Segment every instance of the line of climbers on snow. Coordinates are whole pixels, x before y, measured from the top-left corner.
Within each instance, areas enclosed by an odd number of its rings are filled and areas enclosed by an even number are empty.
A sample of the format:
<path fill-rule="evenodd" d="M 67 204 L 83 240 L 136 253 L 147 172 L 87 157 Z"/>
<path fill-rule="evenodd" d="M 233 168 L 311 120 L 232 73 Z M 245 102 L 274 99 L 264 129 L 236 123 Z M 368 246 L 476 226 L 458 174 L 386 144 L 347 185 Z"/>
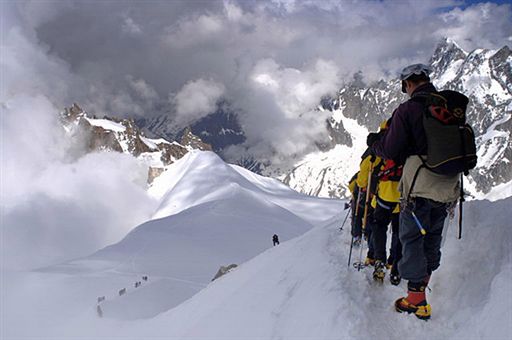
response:
<path fill-rule="evenodd" d="M 468 176 L 468 171 L 476 166 L 477 159 L 474 132 L 466 122 L 467 97 L 460 93 L 447 90 L 438 92 L 430 80 L 431 67 L 421 64 L 414 64 L 403 69 L 400 75 L 402 92 L 407 93 L 411 99 L 399 105 L 390 118 L 381 124 L 379 133 L 369 133 L 367 140 L 368 148 L 363 155 L 359 170 L 350 181 L 349 188 L 352 194 L 351 209 L 352 225 L 351 229 L 352 239 L 349 257 L 349 267 L 351 260 L 353 247 L 360 247 L 359 261 L 352 264 L 359 270 L 367 266 L 374 266 L 373 279 L 380 283 L 384 281 L 386 269 L 390 270 L 389 278 L 392 285 L 399 285 L 402 278 L 408 281 L 408 294 L 395 302 L 395 311 L 411 313 L 424 320 L 431 318 L 431 306 L 427 303 L 425 291 L 432 274 L 440 265 L 442 232 L 446 217 L 453 212 L 459 198 L 459 239 L 462 231 L 463 174 Z M 387 227 L 391 222 L 392 236 L 390 254 L 386 258 Z M 369 244 L 366 259 L 362 262 L 363 238 Z"/>
<path fill-rule="evenodd" d="M 103 318 L 103 311 L 101 307 L 101 303 L 107 300 L 105 296 L 101 296 L 97 298 L 97 304 L 96 311 L 99 318 Z M 143 281 L 148 281 L 148 276 L 142 276 L 142 281 L 137 281 L 134 284 L 134 288 L 137 288 L 141 286 Z M 126 288 L 123 288 L 118 291 L 118 296 L 122 296 L 126 294 L 127 290 Z"/>

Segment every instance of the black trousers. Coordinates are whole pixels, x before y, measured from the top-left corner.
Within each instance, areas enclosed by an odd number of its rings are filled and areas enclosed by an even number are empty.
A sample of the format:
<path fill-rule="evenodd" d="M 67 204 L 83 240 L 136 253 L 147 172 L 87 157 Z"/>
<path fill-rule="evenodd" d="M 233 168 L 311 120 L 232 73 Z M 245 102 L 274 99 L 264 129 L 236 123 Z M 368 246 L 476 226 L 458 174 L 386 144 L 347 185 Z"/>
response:
<path fill-rule="evenodd" d="M 400 243 L 398 238 L 399 220 L 399 214 L 393 214 L 394 210 L 399 203 L 389 202 L 383 200 L 377 197 L 377 204 L 371 216 L 370 222 L 371 226 L 371 242 L 373 247 L 374 259 L 384 262 L 387 261 L 386 251 L 387 233 L 388 224 L 392 223 L 392 227 L 393 235 L 397 235 L 392 238 L 392 247 L 390 251 L 394 259 L 402 251 L 398 248 Z"/>
<path fill-rule="evenodd" d="M 364 214 L 364 208 L 366 196 L 363 191 L 359 191 L 358 202 L 355 202 L 355 198 L 351 201 L 352 207 L 352 213 L 351 220 L 352 224 L 351 229 L 351 235 L 354 237 L 362 237 L 362 222 Z M 359 205 L 359 207 L 356 206 Z M 357 215 L 356 213 L 357 210 Z"/>

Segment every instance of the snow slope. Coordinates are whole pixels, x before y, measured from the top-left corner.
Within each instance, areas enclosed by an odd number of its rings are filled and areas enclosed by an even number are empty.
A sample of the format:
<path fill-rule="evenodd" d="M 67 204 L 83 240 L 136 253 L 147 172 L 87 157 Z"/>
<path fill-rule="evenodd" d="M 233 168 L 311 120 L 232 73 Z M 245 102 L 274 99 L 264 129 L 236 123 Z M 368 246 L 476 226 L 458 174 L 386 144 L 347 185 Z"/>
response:
<path fill-rule="evenodd" d="M 338 230 L 345 214 L 341 211 L 341 201 L 313 198 L 294 193 L 273 180 L 263 178 L 236 167 L 225 166 L 209 153 L 193 153 L 176 163 L 177 176 L 163 195 L 160 211 L 179 211 L 174 214 L 149 221 L 134 230 L 122 241 L 85 258 L 30 273 L 12 272 L 5 276 L 0 298 L 2 302 L 2 339 L 32 338 L 143 339 L 384 339 L 428 337 L 434 339 L 509 339 L 512 323 L 510 282 L 512 278 L 510 212 L 512 198 L 496 201 L 472 201 L 465 205 L 463 240 L 456 240 L 455 220 L 447 230 L 441 267 L 433 276 L 428 294 L 434 317 L 428 322 L 394 312 L 391 304 L 405 292 L 405 281 L 398 287 L 373 284 L 370 270 L 359 272 L 347 267 L 350 235 L 347 228 Z M 234 262 L 241 266 L 214 282 L 209 282 L 219 267 Z M 270 238 L 275 229 L 284 241 L 278 247 L 271 247 Z M 104 318 L 97 318 L 96 298 L 104 294 L 107 300 L 101 303 Z M 188 203 L 169 208 L 173 197 L 181 197 Z M 145 273 L 150 277 L 138 289 L 132 286 Z M 117 296 L 120 288 L 128 288 L 125 295 Z M 197 184 L 187 189 L 186 182 Z M 356 250 L 354 260 L 360 256 Z M 196 171 L 203 164 L 203 171 Z"/>
<path fill-rule="evenodd" d="M 138 339 L 150 339 L 154 337 L 186 339 L 403 339 L 427 337 L 433 339 L 509 339 L 512 331 L 511 293 L 512 265 L 510 260 L 511 234 L 507 209 L 512 202 L 510 198 L 496 202 L 480 201 L 469 202 L 466 207 L 464 239 L 456 240 L 456 227 L 448 228 L 441 268 L 433 275 L 428 296 L 433 308 L 433 318 L 428 322 L 420 321 L 413 316 L 398 314 L 392 309 L 393 301 L 405 292 L 405 282 L 398 287 L 391 286 L 387 281 L 381 286 L 373 284 L 370 270 L 360 272 L 347 268 L 348 244 L 348 232 L 339 233 L 339 216 L 299 237 L 269 250 L 213 283 L 198 294 L 178 307 L 149 320 L 131 324 L 108 321 L 102 323 L 86 336 L 132 336 Z"/>
<path fill-rule="evenodd" d="M 124 239 L 89 256 L 28 273 L 7 273 L 6 289 L 2 291 L 2 298 L 13 312 L 6 316 L 7 335 L 33 336 L 43 334 L 55 334 L 54 320 L 64 319 L 70 322 L 76 318 L 80 320 L 93 309 L 93 316 L 97 297 L 107 297 L 101 306 L 105 318 L 127 320 L 151 318 L 180 304 L 208 285 L 221 265 L 240 264 L 254 257 L 272 246 L 272 235 L 277 232 L 282 242 L 298 236 L 336 214 L 342 209 L 342 201 L 314 198 L 297 193 L 276 180 L 264 178 L 239 167 L 227 165 L 213 152 L 192 151 L 174 164 L 154 183 L 152 190 L 161 192 L 161 204 L 153 219 L 132 230 Z M 35 319 L 41 321 L 37 327 L 28 327 Z M 118 291 L 123 288 L 127 289 L 126 295 L 118 296 Z M 141 287 L 134 288 L 134 282 L 143 281 Z M 148 282 L 140 279 L 145 275 L 149 276 Z"/>

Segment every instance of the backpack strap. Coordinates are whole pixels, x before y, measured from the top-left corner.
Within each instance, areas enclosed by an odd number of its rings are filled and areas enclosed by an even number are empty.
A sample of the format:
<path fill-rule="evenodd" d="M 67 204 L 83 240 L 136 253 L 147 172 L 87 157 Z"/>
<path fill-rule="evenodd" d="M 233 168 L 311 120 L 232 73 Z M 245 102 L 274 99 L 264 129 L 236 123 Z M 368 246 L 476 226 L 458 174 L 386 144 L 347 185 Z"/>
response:
<path fill-rule="evenodd" d="M 419 103 L 426 105 L 427 100 L 429 97 L 431 93 L 427 92 L 420 92 L 413 94 L 413 96 L 408 100 Z"/>
<path fill-rule="evenodd" d="M 371 193 L 375 195 L 378 187 L 378 182 L 380 181 L 379 176 L 380 169 L 385 162 L 385 160 L 381 158 L 378 164 L 376 164 L 373 168 L 371 176 L 373 184 L 372 182 L 371 190 L 373 191 L 375 191 Z M 376 159 L 373 159 L 372 162 L 373 164 L 373 161 Z"/>
<path fill-rule="evenodd" d="M 417 169 L 413 178 L 413 180 L 409 189 L 409 191 L 407 195 L 406 202 L 409 202 L 410 200 L 411 194 L 413 191 L 413 189 L 420 171 L 423 168 L 427 168 L 428 170 L 428 165 L 427 167 L 426 163 L 420 155 L 416 155 L 421 159 L 422 163 Z"/>
<path fill-rule="evenodd" d="M 418 92 L 420 93 L 415 93 L 409 100 L 419 103 L 424 105 L 425 112 L 424 113 L 425 115 L 428 111 L 428 98 L 430 97 L 431 93 L 423 92 Z M 425 160 L 419 155 L 416 155 L 421 159 L 422 163 L 417 169 L 413 178 L 410 189 L 409 190 L 406 201 L 408 202 L 410 201 L 410 197 L 417 179 L 419 173 L 422 168 L 426 168 L 429 169 L 428 165 L 427 165 Z"/>

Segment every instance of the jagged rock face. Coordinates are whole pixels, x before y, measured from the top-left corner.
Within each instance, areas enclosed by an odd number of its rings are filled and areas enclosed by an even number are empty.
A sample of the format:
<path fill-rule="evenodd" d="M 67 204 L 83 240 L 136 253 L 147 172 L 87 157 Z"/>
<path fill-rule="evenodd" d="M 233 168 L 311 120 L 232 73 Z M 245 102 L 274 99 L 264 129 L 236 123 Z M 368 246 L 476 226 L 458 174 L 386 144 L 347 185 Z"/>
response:
<path fill-rule="evenodd" d="M 185 147 L 181 145 L 175 144 L 159 143 L 161 144 L 157 144 L 162 153 L 161 158 L 162 161 L 165 167 L 166 166 L 171 164 L 176 160 L 182 158 L 189 150 Z"/>
<path fill-rule="evenodd" d="M 477 143 L 479 160 L 476 169 L 471 172 L 470 178 L 474 183 L 477 190 L 484 193 L 489 192 L 495 185 L 512 181 L 512 172 L 510 168 L 512 149 L 512 133 L 510 120 L 512 112 L 512 51 L 506 46 L 497 52 L 481 49 L 471 52 L 461 64 L 452 80 L 447 81 L 444 87 L 461 91 L 470 97 L 470 104 L 468 112 L 468 120 L 474 129 L 477 136 Z"/>
<path fill-rule="evenodd" d="M 193 134 L 190 128 L 186 128 L 181 139 L 181 144 L 184 145 L 190 146 L 191 148 L 200 150 L 205 151 L 212 151 L 212 146 L 208 144 L 203 142 L 199 137 Z"/>
<path fill-rule="evenodd" d="M 106 130 L 100 127 L 94 126 L 91 125 L 84 120 L 82 120 L 79 125 L 86 133 L 87 137 L 87 151 L 91 152 L 99 150 L 109 150 L 119 152 L 124 152 L 114 133 L 111 131 Z"/>
<path fill-rule="evenodd" d="M 75 103 L 71 108 L 66 108 L 64 112 L 61 116 L 63 123 L 71 133 L 81 135 L 85 142 L 87 152 L 102 150 L 107 150 L 119 152 L 127 152 L 137 157 L 142 153 L 151 151 L 149 147 L 141 139 L 141 132 L 132 119 L 120 119 L 105 117 L 102 120 L 95 117 L 88 117 L 87 113 Z"/>
<path fill-rule="evenodd" d="M 149 167 L 148 172 L 148 181 L 147 179 L 148 184 L 151 184 L 154 180 L 156 178 L 162 174 L 165 170 L 164 168 L 159 168 Z"/>
<path fill-rule="evenodd" d="M 238 267 L 237 266 L 236 264 L 232 264 L 228 266 L 221 266 L 212 280 L 213 281 L 219 278 L 228 273 L 234 269 Z"/>
<path fill-rule="evenodd" d="M 490 66 L 492 75 L 501 86 L 508 89 L 509 93 L 512 93 L 512 65 L 511 58 L 512 52 L 508 46 L 505 46 L 490 58 Z"/>
<path fill-rule="evenodd" d="M 327 128 L 331 142 L 330 148 L 338 144 L 352 146 L 352 139 L 350 135 L 346 130 L 343 125 L 342 121 L 337 122 L 332 117 L 328 119 Z M 325 147 L 321 149 L 327 150 L 329 148 Z"/>
<path fill-rule="evenodd" d="M 101 120 L 94 117 L 89 117 L 86 111 L 76 104 L 68 108 L 61 114 L 61 120 L 71 139 L 85 146 L 78 154 L 78 156 L 95 151 L 110 151 L 127 153 L 142 159 L 147 162 L 149 168 L 148 173 L 148 183 L 150 183 L 168 166 L 191 150 L 212 150 L 211 146 L 205 143 L 188 129 L 181 140 L 182 143 L 170 142 L 164 139 L 152 139 L 146 138 L 133 119 L 121 119 L 105 117 Z"/>
<path fill-rule="evenodd" d="M 465 60 L 467 56 L 467 53 L 457 46 L 455 42 L 445 37 L 438 45 L 430 61 L 430 65 L 432 66 L 433 70 L 432 78 L 437 79 L 447 72 L 449 68 L 456 63 L 459 63 Z"/>
<path fill-rule="evenodd" d="M 445 38 L 437 47 L 430 61 L 433 68 L 432 80 L 439 89 L 450 89 L 462 92 L 471 98 L 467 116 L 476 133 L 479 161 L 476 169 L 471 172 L 469 178 L 470 186 L 482 193 L 488 193 L 495 185 L 512 181 L 512 171 L 510 165 L 512 161 L 512 52 L 507 46 L 497 51 L 479 49 L 469 53 L 465 52 L 454 42 Z M 408 98 L 401 92 L 399 79 L 387 82 L 383 81 L 367 86 L 358 81 L 354 81 L 340 90 L 338 98 L 331 98 L 330 102 L 322 100 L 320 109 L 333 111 L 332 117 L 328 122 L 328 132 L 334 145 L 348 147 L 338 151 L 331 150 L 315 155 L 309 155 L 279 176 L 283 181 L 301 192 L 323 196 L 338 197 L 347 195 L 346 185 L 353 173 L 357 171 L 359 160 L 353 153 L 361 154 L 365 147 L 363 131 L 357 137 L 353 126 L 344 126 L 354 120 L 361 127 L 371 131 L 376 131 L 381 121 L 390 117 L 394 109 Z M 347 166 L 346 162 L 354 163 L 353 167 Z M 340 151 L 345 154 L 340 158 Z"/>

